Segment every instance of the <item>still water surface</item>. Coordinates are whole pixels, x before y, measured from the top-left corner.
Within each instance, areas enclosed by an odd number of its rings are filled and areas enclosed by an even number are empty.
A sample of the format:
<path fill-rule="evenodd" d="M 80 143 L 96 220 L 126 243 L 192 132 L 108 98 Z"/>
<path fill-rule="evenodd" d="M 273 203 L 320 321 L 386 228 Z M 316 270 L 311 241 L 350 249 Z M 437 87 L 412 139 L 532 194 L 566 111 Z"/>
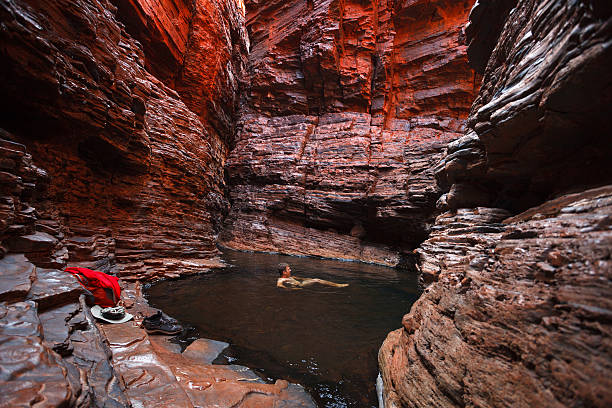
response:
<path fill-rule="evenodd" d="M 196 328 L 199 336 L 228 342 L 232 345 L 225 353 L 229 361 L 251 367 L 270 380 L 281 378 L 304 385 L 321 407 L 373 407 L 377 405 L 375 382 L 377 375 L 377 352 L 388 332 L 401 327 L 401 319 L 418 296 L 416 275 L 410 272 L 366 264 L 276 255 L 224 251 L 224 259 L 228 266 L 208 274 L 177 280 L 160 282 L 148 289 L 147 296 L 151 305 Z M 277 266 L 281 261 L 291 264 L 293 276 L 319 278 L 350 285 L 344 289 L 317 285 L 299 290 L 276 288 Z"/>

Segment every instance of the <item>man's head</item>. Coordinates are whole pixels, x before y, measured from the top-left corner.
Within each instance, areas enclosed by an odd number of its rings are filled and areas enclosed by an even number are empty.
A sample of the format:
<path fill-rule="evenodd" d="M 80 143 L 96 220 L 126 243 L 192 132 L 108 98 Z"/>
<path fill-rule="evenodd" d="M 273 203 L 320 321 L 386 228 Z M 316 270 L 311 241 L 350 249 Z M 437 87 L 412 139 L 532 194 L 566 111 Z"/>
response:
<path fill-rule="evenodd" d="M 286 263 L 280 263 L 278 266 L 278 271 L 280 276 L 283 277 L 288 277 L 291 275 L 291 271 L 290 266 Z"/>

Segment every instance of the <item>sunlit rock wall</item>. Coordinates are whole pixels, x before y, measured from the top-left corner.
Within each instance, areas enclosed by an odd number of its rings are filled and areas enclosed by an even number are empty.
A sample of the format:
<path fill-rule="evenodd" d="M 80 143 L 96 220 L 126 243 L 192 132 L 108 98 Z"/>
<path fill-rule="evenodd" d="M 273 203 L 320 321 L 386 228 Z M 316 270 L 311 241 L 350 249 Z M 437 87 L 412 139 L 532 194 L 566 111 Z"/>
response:
<path fill-rule="evenodd" d="M 439 193 L 432 170 L 441 157 L 443 146 L 462 135 L 466 116 L 481 81 L 467 65 L 464 29 L 471 2 L 439 1 L 373 2 L 292 0 L 288 1 L 250 1 L 246 3 L 247 23 L 251 44 L 248 71 L 248 88 L 238 125 L 237 140 L 226 167 L 232 208 L 220 238 L 221 244 L 234 248 L 345 258 L 394 265 L 398 263 L 400 250 L 410 249 L 425 237 Z"/>
<path fill-rule="evenodd" d="M 437 204 L 444 212 L 438 216 L 428 239 L 417 249 L 420 276 L 428 288 L 403 319 L 402 328 L 389 334 L 378 355 L 384 383 L 386 407 L 454 407 L 477 406 L 514 407 L 608 407 L 612 402 L 611 360 L 612 268 L 612 174 L 610 133 L 612 8 L 607 2 L 587 1 L 519 0 L 509 7 L 501 1 L 480 1 L 471 13 L 468 31 L 469 55 L 489 54 L 481 90 L 473 105 L 464 137 L 451 143 L 435 174 L 446 193 Z M 495 13 L 505 12 L 499 28 L 491 27 Z M 494 49 L 487 33 L 500 32 Z"/>
<path fill-rule="evenodd" d="M 68 261 L 116 271 L 122 276 L 150 278 L 198 270 L 197 262 L 183 262 L 189 259 L 210 258 L 216 254 L 215 239 L 228 204 L 224 194 L 223 167 L 231 137 L 231 127 L 220 128 L 216 123 L 226 123 L 233 114 L 234 100 L 224 103 L 227 93 L 235 92 L 236 81 L 247 47 L 241 12 L 234 2 L 196 2 L 191 10 L 171 11 L 170 3 L 130 2 L 135 9 L 148 11 L 140 23 L 149 30 L 143 33 L 151 42 L 142 46 L 128 31 L 136 25 L 128 13 L 122 15 L 110 1 L 20 1 L 0 2 L 1 78 L 0 127 L 8 130 L 11 140 L 21 143 L 32 156 L 33 163 L 48 172 L 48 194 L 36 209 L 46 216 L 48 212 L 60 223 L 66 246 L 70 251 Z M 196 61 L 204 51 L 219 63 L 200 66 Z M 158 62 L 158 52 L 149 48 L 153 45 L 176 57 Z M 219 103 L 219 116 L 203 108 L 209 99 Z M 180 83 L 200 98 L 196 104 L 183 95 Z M 199 87 L 200 81 L 189 84 L 186 78 L 199 76 L 213 79 Z M 178 65 L 180 73 L 173 82 L 169 76 Z M 160 73 L 161 81 L 146 66 L 155 66 Z M 207 13 L 211 4 L 223 9 L 215 13 Z M 206 39 L 223 39 L 222 43 L 207 44 Z M 188 29 L 183 25 L 174 22 L 192 21 Z M 226 83 L 226 78 L 234 78 L 233 88 Z M 153 16 L 158 25 L 148 22 Z M 228 50 L 226 44 L 236 44 Z"/>

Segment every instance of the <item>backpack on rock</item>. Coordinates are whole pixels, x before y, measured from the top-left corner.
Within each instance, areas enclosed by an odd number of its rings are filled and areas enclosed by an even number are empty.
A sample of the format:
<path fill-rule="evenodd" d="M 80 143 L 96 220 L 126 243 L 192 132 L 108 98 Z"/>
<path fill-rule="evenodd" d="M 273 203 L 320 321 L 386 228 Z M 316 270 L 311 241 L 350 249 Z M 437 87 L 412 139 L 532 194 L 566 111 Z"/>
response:
<path fill-rule="evenodd" d="M 79 267 L 69 267 L 64 270 L 73 274 L 79 282 L 93 297 L 93 303 L 102 307 L 114 307 L 120 299 L 121 291 L 118 281 L 118 278 L 101 272 Z"/>

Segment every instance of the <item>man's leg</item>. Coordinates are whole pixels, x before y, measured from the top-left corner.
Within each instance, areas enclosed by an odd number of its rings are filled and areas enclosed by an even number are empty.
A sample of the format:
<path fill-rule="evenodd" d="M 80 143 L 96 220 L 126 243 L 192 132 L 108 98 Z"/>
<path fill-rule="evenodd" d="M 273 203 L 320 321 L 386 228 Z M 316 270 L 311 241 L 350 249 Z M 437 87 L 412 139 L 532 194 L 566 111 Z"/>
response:
<path fill-rule="evenodd" d="M 348 284 L 344 284 L 336 283 L 316 278 L 312 278 L 314 279 L 304 279 L 302 282 L 302 286 L 307 286 L 318 283 L 319 284 L 336 287 L 344 287 L 348 286 Z"/>

